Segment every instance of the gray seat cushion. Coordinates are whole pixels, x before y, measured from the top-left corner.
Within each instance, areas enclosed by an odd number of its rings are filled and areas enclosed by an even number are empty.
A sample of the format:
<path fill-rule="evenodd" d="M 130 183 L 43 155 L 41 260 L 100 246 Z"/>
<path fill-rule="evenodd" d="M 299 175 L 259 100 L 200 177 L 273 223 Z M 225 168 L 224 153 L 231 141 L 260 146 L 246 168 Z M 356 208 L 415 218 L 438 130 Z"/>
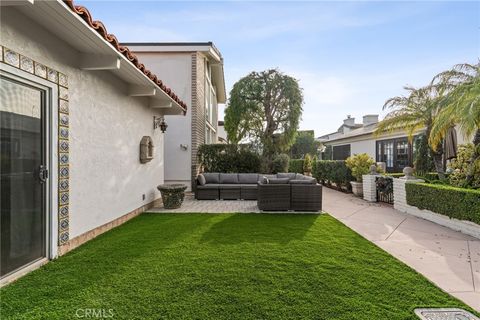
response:
<path fill-rule="evenodd" d="M 257 177 L 259 176 L 258 174 L 250 173 L 239 173 L 238 176 L 238 182 L 241 184 L 256 184 L 259 178 Z"/>
<path fill-rule="evenodd" d="M 258 183 L 259 182 L 264 184 L 268 184 L 268 181 L 271 179 L 275 179 L 276 177 L 276 175 L 267 174 L 265 175 L 259 175 Z"/>
<path fill-rule="evenodd" d="M 297 172 L 294 179 L 297 180 L 301 180 L 305 178 L 306 176 L 302 174 L 298 173 Z"/>
<path fill-rule="evenodd" d="M 206 184 L 206 180 L 203 174 L 199 174 L 197 177 L 197 180 L 200 185 L 204 185 Z"/>
<path fill-rule="evenodd" d="M 289 178 L 273 178 L 268 180 L 268 184 L 288 184 L 289 182 Z"/>
<path fill-rule="evenodd" d="M 294 179 L 289 181 L 290 184 L 316 184 L 316 180 L 313 178 L 309 179 Z"/>
<path fill-rule="evenodd" d="M 204 185 L 199 185 L 198 184 L 197 189 L 218 189 L 220 185 L 221 184 L 208 184 L 208 183 Z"/>
<path fill-rule="evenodd" d="M 277 178 L 289 178 L 287 179 L 291 180 L 295 179 L 296 175 L 296 173 L 277 173 Z"/>
<path fill-rule="evenodd" d="M 234 173 L 220 173 L 220 184 L 237 184 L 238 182 L 238 174 Z"/>
<path fill-rule="evenodd" d="M 206 184 L 219 184 L 220 182 L 220 177 L 219 179 L 220 174 L 218 173 L 203 173 L 203 177 L 204 176 L 206 180 Z"/>

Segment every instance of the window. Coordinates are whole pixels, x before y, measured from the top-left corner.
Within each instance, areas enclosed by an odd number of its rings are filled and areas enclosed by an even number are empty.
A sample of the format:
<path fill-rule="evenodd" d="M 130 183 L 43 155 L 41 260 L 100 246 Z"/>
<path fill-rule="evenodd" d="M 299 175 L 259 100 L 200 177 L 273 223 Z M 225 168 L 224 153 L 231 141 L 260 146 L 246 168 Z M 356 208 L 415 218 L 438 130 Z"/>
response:
<path fill-rule="evenodd" d="M 350 156 L 351 148 L 350 144 L 346 144 L 348 145 L 334 146 L 333 147 L 333 153 L 332 160 L 344 160 L 348 158 Z"/>
<path fill-rule="evenodd" d="M 382 140 L 376 142 L 376 162 L 386 162 L 387 172 L 400 172 L 407 166 L 412 166 L 412 147 L 406 138 L 398 138 L 396 139 Z"/>
<path fill-rule="evenodd" d="M 205 93 L 204 91 L 205 99 L 205 143 L 207 144 L 216 143 L 217 114 L 218 110 L 217 99 L 216 95 L 215 88 L 212 84 L 211 79 L 211 68 L 210 64 L 207 60 L 205 63 Z"/>

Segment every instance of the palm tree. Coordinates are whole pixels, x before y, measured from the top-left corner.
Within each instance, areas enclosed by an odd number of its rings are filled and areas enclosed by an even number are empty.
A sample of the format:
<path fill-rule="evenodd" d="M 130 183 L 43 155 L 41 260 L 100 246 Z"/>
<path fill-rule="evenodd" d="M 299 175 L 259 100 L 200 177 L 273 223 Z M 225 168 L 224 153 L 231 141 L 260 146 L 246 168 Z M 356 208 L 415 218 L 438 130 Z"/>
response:
<path fill-rule="evenodd" d="M 387 132 L 403 130 L 407 133 L 410 143 L 415 135 L 421 129 L 426 128 L 426 133 L 427 137 L 430 135 L 434 121 L 438 113 L 439 108 L 438 104 L 441 97 L 440 93 L 435 86 L 421 87 L 423 88 L 403 87 L 409 94 L 404 96 L 398 96 L 387 100 L 383 106 L 383 110 L 390 109 L 391 111 L 386 115 L 385 119 L 380 122 L 375 132 L 376 135 Z M 432 157 L 435 167 L 440 179 L 444 179 L 444 174 L 442 157 L 443 153 L 443 146 L 441 142 L 429 146 L 429 151 Z"/>
<path fill-rule="evenodd" d="M 473 168 L 475 160 L 480 157 L 480 62 L 475 65 L 467 64 L 461 64 L 454 66 L 452 70 L 446 71 L 441 73 L 434 78 L 430 86 L 445 93 L 439 104 L 440 110 L 433 124 L 429 137 L 429 143 L 434 146 L 439 145 L 449 128 L 457 124 L 466 138 L 473 136 L 474 152 L 472 156 L 470 174 L 467 173 L 467 184 L 473 180 Z"/>

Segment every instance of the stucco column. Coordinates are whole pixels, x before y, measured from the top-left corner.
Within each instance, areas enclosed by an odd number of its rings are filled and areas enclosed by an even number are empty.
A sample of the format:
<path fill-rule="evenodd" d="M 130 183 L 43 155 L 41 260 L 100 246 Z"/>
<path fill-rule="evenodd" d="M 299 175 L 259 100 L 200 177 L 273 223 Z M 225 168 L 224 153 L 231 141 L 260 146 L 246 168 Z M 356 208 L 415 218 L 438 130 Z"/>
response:
<path fill-rule="evenodd" d="M 368 175 L 362 175 L 364 200 L 371 202 L 376 202 L 377 200 L 376 187 L 376 177 L 380 175 L 377 174 L 377 165 L 374 164 L 370 166 L 370 171 Z"/>
<path fill-rule="evenodd" d="M 415 183 L 424 182 L 424 180 L 415 178 L 412 174 L 413 173 L 413 169 L 409 167 L 405 167 L 403 171 L 405 174 L 405 176 L 400 178 L 393 178 L 394 208 L 402 212 L 407 212 L 408 204 L 407 205 L 406 192 L 405 187 L 406 183 Z"/>
<path fill-rule="evenodd" d="M 373 174 L 367 174 L 369 175 L 364 175 L 362 176 L 363 186 L 363 196 L 364 200 L 371 202 L 375 202 L 377 201 L 376 188 L 376 177 L 380 176 L 379 175 Z"/>

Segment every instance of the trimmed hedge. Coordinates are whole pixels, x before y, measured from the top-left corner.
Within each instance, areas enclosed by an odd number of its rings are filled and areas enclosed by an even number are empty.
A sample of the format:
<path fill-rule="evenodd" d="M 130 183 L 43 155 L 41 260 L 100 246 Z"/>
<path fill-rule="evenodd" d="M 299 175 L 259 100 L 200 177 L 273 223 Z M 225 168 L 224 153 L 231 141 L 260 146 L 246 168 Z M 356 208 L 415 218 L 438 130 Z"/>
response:
<path fill-rule="evenodd" d="M 302 159 L 292 159 L 289 161 L 289 165 L 288 172 L 291 172 L 303 174 L 303 166 L 304 160 Z"/>
<path fill-rule="evenodd" d="M 339 187 L 345 187 L 350 190 L 350 186 L 349 182 L 354 180 L 351 170 L 346 166 L 345 161 L 335 160 L 320 160 L 316 162 L 316 163 L 313 175 L 320 183 L 330 185 L 334 183 Z"/>
<path fill-rule="evenodd" d="M 204 172 L 240 173 L 257 173 L 261 171 L 261 157 L 247 146 L 224 144 L 205 144 L 200 146 L 197 155 L 199 162 L 204 166 Z"/>
<path fill-rule="evenodd" d="M 420 209 L 426 209 L 453 218 L 471 221 L 480 225 L 480 191 L 437 184 L 419 183 L 406 183 L 406 193 L 407 203 Z"/>
<path fill-rule="evenodd" d="M 354 180 L 350 169 L 346 166 L 345 161 L 335 160 L 318 160 L 313 163 L 312 170 L 312 174 L 321 184 L 328 185 L 335 184 L 340 187 L 346 187 L 347 189 L 351 188 L 349 182 Z M 304 163 L 304 159 L 291 159 L 289 163 L 289 172 L 301 173 L 302 175 L 304 172 L 303 167 Z"/>

